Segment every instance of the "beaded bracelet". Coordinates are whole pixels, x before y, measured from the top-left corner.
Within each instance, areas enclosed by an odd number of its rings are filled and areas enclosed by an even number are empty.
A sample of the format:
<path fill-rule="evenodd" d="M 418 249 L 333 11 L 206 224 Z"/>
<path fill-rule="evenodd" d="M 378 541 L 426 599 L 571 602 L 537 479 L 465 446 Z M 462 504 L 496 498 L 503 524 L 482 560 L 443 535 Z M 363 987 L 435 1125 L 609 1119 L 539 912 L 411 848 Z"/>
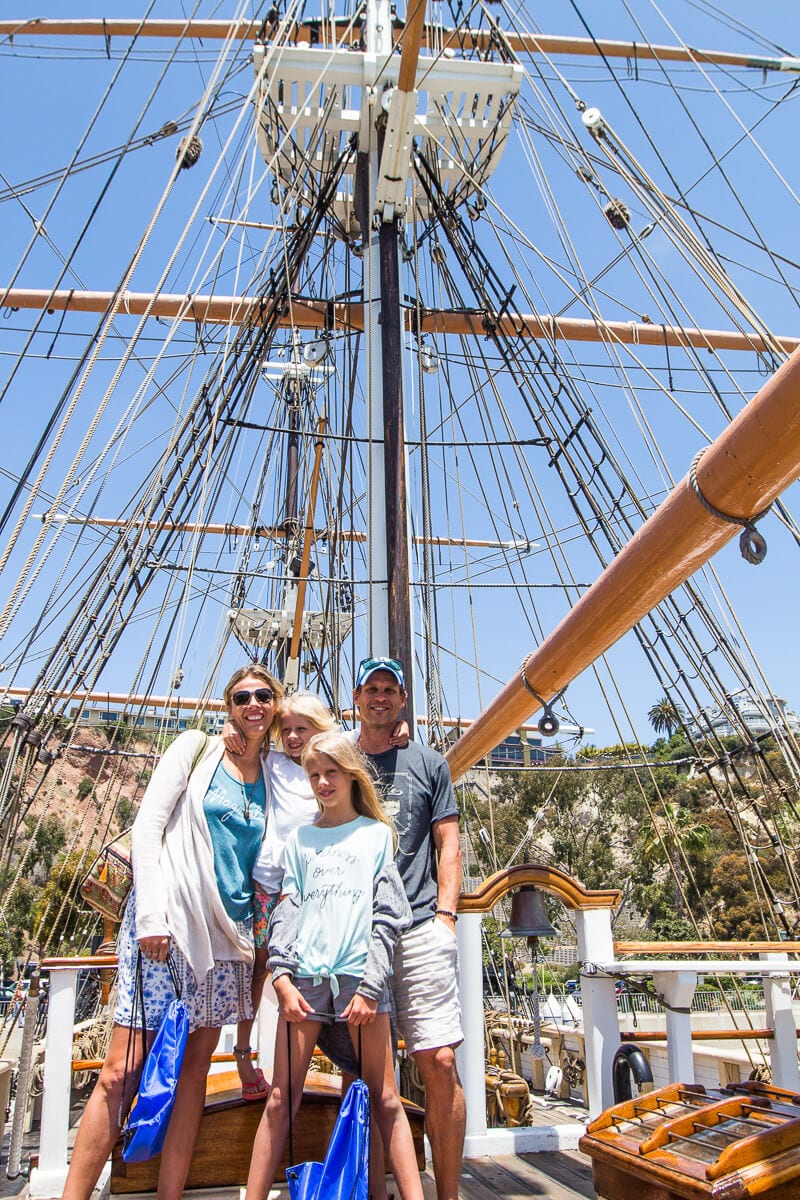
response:
<path fill-rule="evenodd" d="M 437 909 L 435 915 L 438 916 L 443 916 L 451 918 L 455 923 L 458 919 L 457 913 L 447 910 L 441 909 Z"/>

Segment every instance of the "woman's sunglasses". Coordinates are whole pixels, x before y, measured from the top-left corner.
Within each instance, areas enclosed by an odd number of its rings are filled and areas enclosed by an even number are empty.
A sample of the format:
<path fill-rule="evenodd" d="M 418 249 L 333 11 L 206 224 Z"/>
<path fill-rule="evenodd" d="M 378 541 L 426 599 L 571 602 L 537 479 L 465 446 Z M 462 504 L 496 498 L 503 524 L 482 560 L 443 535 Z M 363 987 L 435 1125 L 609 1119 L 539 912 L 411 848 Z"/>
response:
<path fill-rule="evenodd" d="M 263 687 L 252 691 L 246 690 L 239 690 L 232 693 L 231 698 L 234 705 L 238 707 L 242 707 L 248 704 L 253 696 L 259 704 L 265 705 L 272 702 L 275 698 L 275 694 L 271 688 Z"/>

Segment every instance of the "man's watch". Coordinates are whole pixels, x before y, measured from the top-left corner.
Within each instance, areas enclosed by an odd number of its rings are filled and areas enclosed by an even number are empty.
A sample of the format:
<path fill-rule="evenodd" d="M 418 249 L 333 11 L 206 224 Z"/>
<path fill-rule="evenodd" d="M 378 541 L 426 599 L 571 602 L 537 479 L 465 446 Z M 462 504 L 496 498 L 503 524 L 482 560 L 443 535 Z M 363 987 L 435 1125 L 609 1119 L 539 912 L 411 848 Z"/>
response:
<path fill-rule="evenodd" d="M 447 917 L 453 920 L 454 924 L 458 919 L 457 913 L 449 910 L 437 909 L 435 913 L 436 916 L 440 916 Z"/>

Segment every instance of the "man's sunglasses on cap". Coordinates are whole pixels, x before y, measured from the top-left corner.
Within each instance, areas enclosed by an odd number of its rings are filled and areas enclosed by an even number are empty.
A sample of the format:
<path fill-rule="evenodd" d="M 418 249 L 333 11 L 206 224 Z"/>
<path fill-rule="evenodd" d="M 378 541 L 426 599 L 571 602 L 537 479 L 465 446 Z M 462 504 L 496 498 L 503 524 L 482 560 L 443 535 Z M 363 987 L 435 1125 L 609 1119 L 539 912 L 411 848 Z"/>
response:
<path fill-rule="evenodd" d="M 390 672 L 396 679 L 401 689 L 405 690 L 404 673 L 403 665 L 398 659 L 380 656 L 373 656 L 362 660 L 359 666 L 355 687 L 360 688 L 375 671 L 382 670 Z"/>
<path fill-rule="evenodd" d="M 237 690 L 232 693 L 231 698 L 234 705 L 238 707 L 242 707 L 248 704 L 253 696 L 259 704 L 264 705 L 271 703 L 275 699 L 275 694 L 273 690 L 267 687 L 261 687 L 251 691 L 249 690 Z"/>

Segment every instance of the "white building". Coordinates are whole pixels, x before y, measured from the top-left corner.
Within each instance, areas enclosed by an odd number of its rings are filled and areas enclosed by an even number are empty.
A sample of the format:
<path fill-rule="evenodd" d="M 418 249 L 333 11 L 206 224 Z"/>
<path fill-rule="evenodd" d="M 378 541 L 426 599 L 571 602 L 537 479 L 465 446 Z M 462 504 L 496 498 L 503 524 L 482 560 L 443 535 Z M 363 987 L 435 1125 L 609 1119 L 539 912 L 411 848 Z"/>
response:
<path fill-rule="evenodd" d="M 793 735 L 800 735 L 800 717 L 786 707 L 787 703 L 784 699 L 763 697 L 756 698 L 742 690 L 727 697 L 729 705 L 737 711 L 741 721 L 751 736 L 758 737 L 774 733 L 776 728 L 788 728 Z M 721 738 L 741 735 L 742 727 L 738 722 L 734 724 L 730 711 L 715 706 L 702 711 L 700 719 L 691 723 L 690 731 L 694 737 L 707 738 L 713 733 Z"/>

